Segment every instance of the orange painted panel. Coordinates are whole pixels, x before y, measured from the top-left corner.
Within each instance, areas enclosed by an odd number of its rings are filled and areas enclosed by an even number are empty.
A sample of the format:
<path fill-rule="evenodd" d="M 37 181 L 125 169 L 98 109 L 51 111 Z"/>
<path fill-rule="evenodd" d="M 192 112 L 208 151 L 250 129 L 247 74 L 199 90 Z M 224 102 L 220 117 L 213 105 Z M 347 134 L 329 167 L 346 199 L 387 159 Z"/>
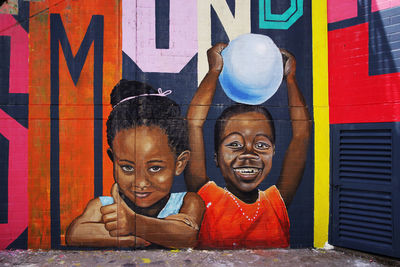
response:
<path fill-rule="evenodd" d="M 105 120 L 109 112 L 109 95 L 113 86 L 120 80 L 122 64 L 121 56 L 120 1 L 61 1 L 31 2 L 30 15 L 35 15 L 30 22 L 31 31 L 30 38 L 30 110 L 29 147 L 30 159 L 29 166 L 30 218 L 28 244 L 30 248 L 49 248 L 51 244 L 50 230 L 52 221 L 59 221 L 61 245 L 64 245 L 64 234 L 70 222 L 82 212 L 87 203 L 94 195 L 94 108 L 93 104 L 94 58 L 94 43 L 92 42 L 76 86 L 72 80 L 62 48 L 59 44 L 59 159 L 59 196 L 50 196 L 50 95 L 50 53 L 50 14 L 60 14 L 61 20 L 74 57 L 81 46 L 91 20 L 94 15 L 104 16 L 103 44 L 103 127 L 102 131 L 103 145 L 103 194 L 107 194 L 112 183 L 112 166 L 106 154 L 106 135 Z M 60 205 L 59 210 L 60 218 L 51 218 L 50 206 L 51 198 L 59 198 Z"/>

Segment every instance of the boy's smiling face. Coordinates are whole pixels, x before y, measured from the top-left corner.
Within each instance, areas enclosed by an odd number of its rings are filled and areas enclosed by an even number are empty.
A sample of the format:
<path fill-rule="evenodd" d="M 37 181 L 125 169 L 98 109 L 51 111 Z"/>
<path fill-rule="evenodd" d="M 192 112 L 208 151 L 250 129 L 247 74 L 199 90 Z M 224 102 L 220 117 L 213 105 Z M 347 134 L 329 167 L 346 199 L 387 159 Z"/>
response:
<path fill-rule="evenodd" d="M 271 125 L 263 114 L 256 112 L 248 112 L 235 115 L 229 118 L 224 127 L 221 136 L 221 140 L 218 151 L 216 160 L 229 190 L 239 192 L 249 192 L 257 188 L 260 183 L 266 178 L 272 167 L 272 160 L 274 153 L 274 145 L 271 140 L 272 132 Z"/>
<path fill-rule="evenodd" d="M 134 128 L 122 130 L 117 133 L 113 141 L 113 149 L 112 147 L 114 170 L 114 177 L 119 186 L 121 192 L 133 202 L 136 206 L 144 208 L 151 206 L 168 195 L 171 189 L 174 177 L 182 172 L 185 166 L 182 167 L 182 162 L 175 159 L 175 154 L 168 145 L 168 140 L 167 136 L 161 128 L 154 126 L 142 126 Z"/>

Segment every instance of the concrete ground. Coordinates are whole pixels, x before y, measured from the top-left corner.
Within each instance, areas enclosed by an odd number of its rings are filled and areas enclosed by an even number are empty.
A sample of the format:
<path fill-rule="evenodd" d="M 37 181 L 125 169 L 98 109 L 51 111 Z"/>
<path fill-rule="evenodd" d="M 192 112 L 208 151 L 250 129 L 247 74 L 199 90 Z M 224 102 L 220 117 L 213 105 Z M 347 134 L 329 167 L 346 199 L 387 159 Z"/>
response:
<path fill-rule="evenodd" d="M 67 266 L 122 266 L 126 267 L 137 266 L 208 266 L 293 266 L 297 267 L 304 266 L 337 266 L 341 267 L 350 266 L 400 266 L 400 261 L 393 259 L 347 250 L 285 249 L 257 250 L 226 250 L 220 251 L 190 250 L 136 250 L 132 251 L 120 250 L 93 250 L 87 251 L 53 250 L 48 251 L 38 250 L 6 250 L 0 251 L 0 266 L 23 266 L 27 267 L 42 266 L 58 266 L 62 265 Z"/>

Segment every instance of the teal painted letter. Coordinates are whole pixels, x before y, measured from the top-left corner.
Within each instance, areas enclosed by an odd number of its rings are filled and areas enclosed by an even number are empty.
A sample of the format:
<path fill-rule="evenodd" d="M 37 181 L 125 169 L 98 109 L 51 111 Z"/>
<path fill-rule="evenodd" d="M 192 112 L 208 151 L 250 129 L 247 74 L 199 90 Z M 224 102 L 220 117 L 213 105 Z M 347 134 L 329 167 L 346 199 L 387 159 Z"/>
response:
<path fill-rule="evenodd" d="M 272 14 L 271 9 L 271 0 L 259 0 L 259 28 L 264 29 L 287 29 L 291 27 L 303 14 L 303 0 L 290 0 L 290 6 L 284 13 L 280 14 Z"/>

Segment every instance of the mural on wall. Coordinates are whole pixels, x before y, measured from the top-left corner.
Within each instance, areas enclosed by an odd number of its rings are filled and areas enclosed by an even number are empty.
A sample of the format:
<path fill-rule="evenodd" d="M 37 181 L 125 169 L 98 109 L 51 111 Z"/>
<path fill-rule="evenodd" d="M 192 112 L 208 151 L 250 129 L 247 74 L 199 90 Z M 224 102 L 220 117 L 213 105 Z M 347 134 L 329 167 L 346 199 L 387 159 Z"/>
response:
<path fill-rule="evenodd" d="M 113 164 L 115 182 L 111 190 L 111 197 L 101 196 L 89 202 L 83 214 L 73 221 L 67 232 L 66 239 L 68 245 L 82 246 L 113 246 L 124 247 L 147 246 L 154 244 L 165 247 L 191 247 L 195 246 L 205 207 L 199 195 L 193 192 L 170 193 L 174 177 L 182 173 L 190 158 L 189 144 L 186 123 L 180 115 L 180 107 L 166 96 L 170 91 L 163 92 L 160 88 L 158 93 L 149 85 L 134 81 L 121 80 L 114 88 L 111 94 L 111 103 L 113 107 L 107 121 L 107 140 L 109 145 L 108 154 Z"/>
<path fill-rule="evenodd" d="M 289 247 L 289 221 L 286 209 L 291 201 L 303 174 L 311 128 L 310 117 L 303 97 L 297 85 L 295 76 L 296 66 L 295 58 L 288 51 L 271 46 L 269 40 L 256 35 L 246 35 L 234 40 L 226 49 L 233 49 L 232 58 L 225 56 L 223 61 L 221 53 L 227 44 L 218 43 L 208 51 L 210 69 L 200 85 L 188 109 L 189 140 L 193 155 L 185 175 L 185 180 L 189 190 L 198 192 L 206 204 L 207 209 L 199 235 L 199 246 L 206 248 L 223 248 L 227 249 L 249 247 L 261 248 L 272 247 Z M 231 86 L 230 94 L 240 102 L 257 103 L 260 96 L 268 96 L 268 90 L 275 91 L 280 84 L 283 68 L 288 91 L 289 105 L 293 131 L 293 136 L 286 154 L 277 186 L 272 186 L 265 191 L 259 191 L 258 186 L 268 175 L 272 167 L 272 160 L 275 153 L 275 126 L 271 115 L 263 106 L 239 104 L 226 108 L 215 122 L 214 135 L 214 144 L 215 148 L 214 159 L 225 181 L 225 189 L 221 188 L 209 179 L 206 170 L 203 136 L 203 127 L 215 93 L 217 80 L 222 70 L 223 78 L 237 83 L 222 82 Z M 250 70 L 245 75 L 249 80 L 228 76 L 235 75 L 235 68 L 240 72 Z M 281 60 L 281 52 L 284 59 L 284 67 L 273 61 L 275 51 Z M 257 64 L 259 59 L 272 62 L 273 66 Z M 276 72 L 281 74 L 278 79 L 279 83 L 274 83 Z M 260 80 L 266 78 L 267 82 L 263 84 Z M 245 80 L 241 84 L 238 80 Z M 278 61 L 282 65 L 282 60 Z"/>
<path fill-rule="evenodd" d="M 11 70 L 17 69 L 9 63 L 9 95 L 30 93 L 19 105 L 27 108 L 19 125 L 17 119 L 1 119 L 2 138 L 0 144 L 10 152 L 1 159 L 24 167 L 1 164 L 9 178 L 0 180 L 8 189 L 8 198 L 1 198 L 1 226 L 9 225 L 15 213 L 24 217 L 15 219 L 13 236 L 8 231 L 0 232 L 0 245 L 4 248 L 124 247 L 151 248 L 165 247 L 234 248 L 303 247 L 312 246 L 313 183 L 312 124 L 311 27 L 309 1 L 262 1 L 214 0 L 204 1 L 116 0 L 100 5 L 97 0 L 81 2 L 50 0 L 20 4 L 17 11 L 29 22 L 30 31 L 21 32 L 26 53 L 19 53 L 21 67 L 15 77 L 25 77 L 27 83 L 16 91 L 11 90 Z M 13 37 L 5 36 L 1 50 L 13 51 Z M 13 168 L 26 172 L 20 181 L 12 174 Z M 19 213 L 9 207 L 13 198 L 18 198 Z M 9 99 L 1 109 L 6 112 L 14 102 Z M 0 24 L 3 29 L 10 23 L 3 20 Z M 13 142 L 23 149 L 12 150 Z M 23 28 L 16 22 L 10 29 Z M 2 59 L 1 64 L 14 61 L 10 60 Z"/>

